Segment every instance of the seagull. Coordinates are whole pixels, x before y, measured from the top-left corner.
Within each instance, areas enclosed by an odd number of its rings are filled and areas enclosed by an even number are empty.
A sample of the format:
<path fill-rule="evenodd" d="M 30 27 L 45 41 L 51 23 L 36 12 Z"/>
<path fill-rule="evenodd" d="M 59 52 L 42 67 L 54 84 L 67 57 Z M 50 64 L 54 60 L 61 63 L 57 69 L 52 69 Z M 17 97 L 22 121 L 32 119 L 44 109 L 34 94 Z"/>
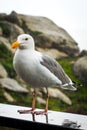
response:
<path fill-rule="evenodd" d="M 43 114 L 47 117 L 48 113 L 48 104 L 49 96 L 48 87 L 57 86 L 63 89 L 68 90 L 74 91 L 77 89 L 74 86 L 74 84 L 67 74 L 64 71 L 61 65 L 54 59 L 49 56 L 44 54 L 40 52 L 35 50 L 35 44 L 34 40 L 32 36 L 28 34 L 22 34 L 17 37 L 17 41 L 12 43 L 12 48 L 15 49 L 16 49 L 13 60 L 13 65 L 16 72 L 18 76 L 30 86 L 34 88 L 33 95 L 32 105 L 31 109 L 27 110 L 18 110 L 18 112 L 22 114 L 25 113 L 30 113 L 38 115 Z M 46 103 L 45 109 L 41 111 L 35 111 L 35 103 L 37 95 L 36 87 L 37 88 L 42 88 L 45 87 L 47 92 Z"/>

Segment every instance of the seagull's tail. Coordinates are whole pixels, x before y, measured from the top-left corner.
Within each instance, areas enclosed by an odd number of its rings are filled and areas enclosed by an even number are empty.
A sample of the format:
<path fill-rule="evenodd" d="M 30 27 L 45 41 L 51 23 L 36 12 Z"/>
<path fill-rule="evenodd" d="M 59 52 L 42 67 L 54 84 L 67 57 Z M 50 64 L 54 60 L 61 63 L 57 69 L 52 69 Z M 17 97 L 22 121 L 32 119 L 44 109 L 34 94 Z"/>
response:
<path fill-rule="evenodd" d="M 75 84 L 73 83 L 71 84 L 65 84 L 61 86 L 63 89 L 67 90 L 76 91 L 77 89 L 75 86 L 74 88 Z"/>

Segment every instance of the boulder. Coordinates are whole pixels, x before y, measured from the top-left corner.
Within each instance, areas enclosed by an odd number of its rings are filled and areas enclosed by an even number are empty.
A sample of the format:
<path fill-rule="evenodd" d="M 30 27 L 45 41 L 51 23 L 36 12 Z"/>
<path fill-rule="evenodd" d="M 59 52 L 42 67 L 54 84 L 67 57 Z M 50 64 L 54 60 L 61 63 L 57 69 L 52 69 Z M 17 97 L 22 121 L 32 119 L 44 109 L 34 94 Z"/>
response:
<path fill-rule="evenodd" d="M 28 93 L 30 91 L 26 90 L 28 89 L 23 87 L 15 80 L 7 77 L 5 78 L 0 78 L 0 87 L 4 88 L 11 91 L 23 93 Z"/>
<path fill-rule="evenodd" d="M 87 56 L 82 56 L 84 57 L 80 57 L 74 64 L 73 68 L 75 75 L 79 77 L 80 79 L 86 83 L 87 83 Z"/>
<path fill-rule="evenodd" d="M 64 52 L 70 56 L 77 56 L 79 53 L 79 48 L 77 43 L 67 32 L 67 31 L 62 28 L 58 26 L 51 20 L 45 17 L 37 16 L 26 15 L 18 14 L 17 13 L 13 11 L 11 14 L 7 15 L 3 15 L 3 19 L 4 19 L 10 23 L 14 24 L 16 27 L 16 25 L 24 30 L 25 33 L 29 33 L 30 34 L 35 38 L 36 46 L 43 48 L 54 48 Z M 14 33 L 14 37 L 13 37 L 14 39 L 16 34 L 16 36 L 20 33 L 16 33 L 15 30 L 14 32 L 15 28 L 13 28 L 13 33 L 10 33 L 13 35 Z"/>
<path fill-rule="evenodd" d="M 36 45 L 40 47 L 47 48 L 57 48 L 57 49 L 62 51 L 68 54 L 69 55 L 78 55 L 79 51 L 79 48 L 75 40 L 62 28 L 58 26 L 52 21 L 49 19 L 45 17 L 34 16 L 24 15 L 19 15 L 20 19 L 24 20 L 23 21 L 23 26 L 26 27 L 26 32 L 27 32 L 34 36 L 35 38 Z"/>

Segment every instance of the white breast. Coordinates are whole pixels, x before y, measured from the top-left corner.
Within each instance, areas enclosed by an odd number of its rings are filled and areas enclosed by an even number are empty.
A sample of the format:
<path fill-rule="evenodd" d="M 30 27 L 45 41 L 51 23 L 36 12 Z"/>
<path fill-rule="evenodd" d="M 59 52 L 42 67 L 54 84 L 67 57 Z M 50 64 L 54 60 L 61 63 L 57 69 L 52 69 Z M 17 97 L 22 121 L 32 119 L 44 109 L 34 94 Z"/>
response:
<path fill-rule="evenodd" d="M 13 60 L 14 67 L 18 75 L 26 82 L 33 86 L 38 87 L 48 87 L 52 85 L 59 84 L 61 84 L 61 81 L 53 74 L 44 66 L 40 64 L 40 61 L 42 61 L 42 54 L 36 51 L 22 50 L 17 50 L 17 51 L 14 57 L 14 62 Z"/>

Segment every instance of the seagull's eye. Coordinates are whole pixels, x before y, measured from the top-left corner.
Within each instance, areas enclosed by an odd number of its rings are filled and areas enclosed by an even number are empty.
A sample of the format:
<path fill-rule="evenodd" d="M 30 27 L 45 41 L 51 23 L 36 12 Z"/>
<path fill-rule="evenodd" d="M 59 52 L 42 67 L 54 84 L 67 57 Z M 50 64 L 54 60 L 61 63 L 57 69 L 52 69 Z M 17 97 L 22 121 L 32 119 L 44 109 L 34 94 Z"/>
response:
<path fill-rule="evenodd" d="M 29 38 L 25 38 L 26 42 L 28 39 Z"/>

